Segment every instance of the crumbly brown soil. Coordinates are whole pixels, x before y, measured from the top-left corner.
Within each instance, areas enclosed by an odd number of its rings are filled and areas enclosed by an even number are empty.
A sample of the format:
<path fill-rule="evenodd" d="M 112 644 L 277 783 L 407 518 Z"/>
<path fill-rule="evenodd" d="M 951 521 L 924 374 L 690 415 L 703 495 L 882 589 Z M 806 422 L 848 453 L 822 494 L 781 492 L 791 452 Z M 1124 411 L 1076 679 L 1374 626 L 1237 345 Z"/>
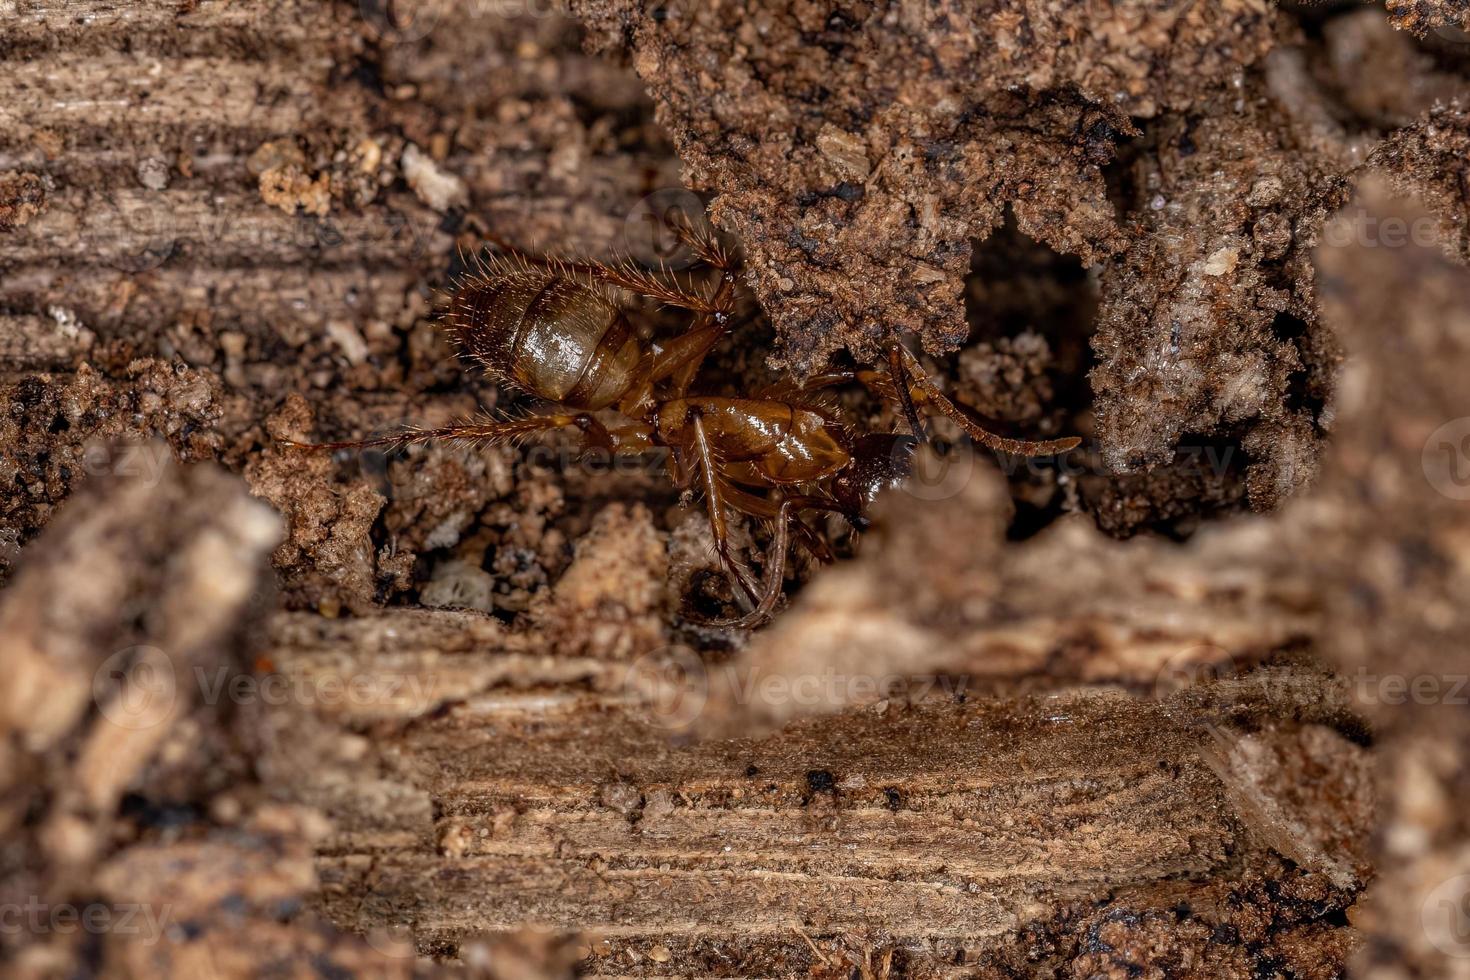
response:
<path fill-rule="evenodd" d="M 46 909 L 44 925 L 0 930 L 2 969 L 19 976 L 690 975 L 1181 977 L 1463 976 L 1465 948 L 1425 923 L 1467 865 L 1464 707 L 1365 697 L 1363 677 L 1429 678 L 1451 691 L 1464 635 L 1466 521 L 1454 451 L 1470 358 L 1470 13 L 1463 2 L 1114 4 L 571 0 L 569 15 L 542 4 L 418 4 L 411 24 L 389 5 L 202 1 L 137 7 L 84 0 L 0 0 L 0 797 L 0 911 Z M 562 444 L 317 455 L 283 451 L 277 438 L 352 438 L 522 403 L 454 360 L 433 317 L 434 298 L 488 233 L 556 254 L 682 259 L 647 217 L 705 206 L 743 258 L 741 320 L 706 375 L 717 391 L 874 359 L 895 339 L 911 339 L 957 399 L 1015 435 L 1085 437 L 1067 460 L 1031 462 L 971 454 L 945 425 L 915 484 L 875 508 L 876 527 L 832 569 L 796 563 L 790 609 L 755 635 L 701 625 L 734 609 L 703 520 L 652 462 L 581 460 Z M 58 928 L 54 909 L 152 912 L 155 931 Z M 834 398 L 859 430 L 901 424 L 859 391 Z M 682 317 L 624 298 L 649 332 L 677 329 Z M 736 548 L 759 566 L 766 531 L 737 526 Z"/>

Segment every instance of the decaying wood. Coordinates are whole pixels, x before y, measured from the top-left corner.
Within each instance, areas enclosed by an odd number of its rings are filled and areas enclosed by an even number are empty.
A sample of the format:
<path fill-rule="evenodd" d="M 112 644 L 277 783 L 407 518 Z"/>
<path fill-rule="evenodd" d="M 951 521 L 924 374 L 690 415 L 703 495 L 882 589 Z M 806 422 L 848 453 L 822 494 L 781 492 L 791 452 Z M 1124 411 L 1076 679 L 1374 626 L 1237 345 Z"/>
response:
<path fill-rule="evenodd" d="M 1368 976 L 1447 975 L 1469 961 L 1425 928 L 1424 909 L 1465 871 L 1464 709 L 1363 703 L 1360 671 L 1453 680 L 1464 630 L 1464 504 L 1435 490 L 1422 453 L 1435 428 L 1464 414 L 1464 272 L 1428 250 L 1361 244 L 1322 253 L 1324 320 L 1357 355 L 1338 401 L 1320 488 L 1281 515 L 1213 525 L 1187 542 L 1109 540 L 1080 517 L 1008 542 L 1009 497 L 982 460 L 953 492 L 886 501 L 859 558 L 817 575 L 772 629 L 746 645 L 672 626 L 679 584 L 698 574 L 704 539 L 620 498 L 612 478 L 581 496 L 588 514 L 533 540 L 524 527 L 550 525 L 561 491 L 507 453 L 427 453 L 400 464 L 443 495 L 384 497 L 325 458 L 287 458 L 270 437 L 463 411 L 494 392 L 461 384 L 427 321 L 428 287 L 447 276 L 462 217 L 524 242 L 606 254 L 640 197 L 679 181 L 636 78 L 580 52 L 567 20 L 474 12 L 474 28 L 425 43 L 382 36 L 359 4 L 193 2 L 159 8 L 73 0 L 0 0 L 0 472 L 8 497 L 0 510 L 0 832 L 0 963 L 14 976 L 619 975 L 1337 976 L 1352 956 Z M 515 574 L 544 580 L 493 600 L 520 618 L 378 605 L 412 586 L 415 558 L 495 507 Z M 1464 156 L 1465 111 L 1445 104 L 1384 143 L 1374 164 L 1426 192 L 1439 227 L 1465 249 L 1454 162 Z M 815 139 L 825 167 L 862 170 L 848 139 L 829 131 Z M 100 912 L 113 928 L 67 928 L 62 910 Z M 957 251 L 944 257 L 947 296 L 965 269 Z M 1102 208 L 1098 162 L 1082 163 Z"/>

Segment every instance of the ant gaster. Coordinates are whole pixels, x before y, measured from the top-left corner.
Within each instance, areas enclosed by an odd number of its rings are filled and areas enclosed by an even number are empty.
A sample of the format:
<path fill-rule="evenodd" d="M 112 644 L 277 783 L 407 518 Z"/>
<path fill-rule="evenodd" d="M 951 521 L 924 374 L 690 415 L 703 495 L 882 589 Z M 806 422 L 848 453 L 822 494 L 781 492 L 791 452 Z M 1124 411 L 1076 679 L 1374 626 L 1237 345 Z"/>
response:
<path fill-rule="evenodd" d="M 896 343 L 887 350 L 887 374 L 869 370 L 827 372 L 800 382 L 779 383 L 747 397 L 713 396 L 690 391 L 704 359 L 729 331 L 735 308 L 735 268 L 730 254 L 712 237 L 681 224 L 673 230 L 700 260 L 720 273 L 716 287 L 703 291 L 663 279 L 632 265 L 531 258 L 490 235 L 510 258 L 484 262 L 453 289 L 446 318 L 454 345 L 502 383 L 551 404 L 551 411 L 512 418 L 483 417 L 369 440 L 312 444 L 283 441 L 286 446 L 323 450 L 405 445 L 441 440 L 499 443 L 556 429 L 577 429 L 585 447 L 632 455 L 667 446 L 671 479 L 681 489 L 702 489 L 719 560 L 733 584 L 754 604 L 746 614 L 714 625 L 751 628 L 769 619 L 780 597 L 792 534 L 820 560 L 832 560 L 826 542 L 799 516 L 807 512 L 841 513 L 856 529 L 866 527 L 864 512 L 879 490 L 899 484 L 909 473 L 913 451 L 925 435 L 917 404 L 954 420 L 973 440 L 996 451 L 1035 457 L 1065 452 L 1079 444 L 1076 438 L 1036 441 L 1008 439 L 985 430 L 961 410 L 931 381 L 911 353 Z M 857 381 L 898 407 L 914 434 L 871 434 L 854 437 L 815 396 L 822 388 Z M 644 345 L 623 310 L 610 300 L 603 287 L 612 286 L 694 313 L 687 331 L 660 345 Z M 763 585 L 756 585 L 731 553 L 727 520 L 731 509 L 773 524 Z M 614 408 L 618 419 L 604 423 L 591 413 Z"/>

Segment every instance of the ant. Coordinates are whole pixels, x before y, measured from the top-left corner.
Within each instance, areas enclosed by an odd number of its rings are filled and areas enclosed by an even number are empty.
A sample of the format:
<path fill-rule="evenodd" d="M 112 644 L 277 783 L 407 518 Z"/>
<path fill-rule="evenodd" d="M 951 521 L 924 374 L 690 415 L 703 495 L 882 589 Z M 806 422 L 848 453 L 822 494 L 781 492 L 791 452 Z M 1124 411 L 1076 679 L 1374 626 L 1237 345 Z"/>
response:
<path fill-rule="evenodd" d="M 506 258 L 482 260 L 452 290 L 445 319 L 455 348 L 505 385 L 551 404 L 551 411 L 510 418 L 481 417 L 369 440 L 315 444 L 281 441 L 287 447 L 328 451 L 442 441 L 501 442 L 558 429 L 576 429 L 585 447 L 631 455 L 666 446 L 671 479 L 680 490 L 702 489 L 719 561 L 731 581 L 750 600 L 748 612 L 710 625 L 751 629 L 769 620 L 781 595 L 787 552 L 793 535 L 821 562 L 834 560 L 826 543 L 800 516 L 807 512 L 840 514 L 858 531 L 868 526 L 863 514 L 880 490 L 898 485 L 910 473 L 914 450 L 926 437 L 918 405 L 954 420 L 972 439 L 996 451 L 1028 456 L 1058 455 L 1079 445 L 1076 437 L 1034 442 L 995 435 L 970 418 L 931 381 L 913 354 L 896 342 L 887 349 L 887 374 L 871 369 L 830 371 L 799 382 L 778 383 L 743 398 L 690 392 L 704 360 L 728 333 L 735 310 L 736 267 L 731 255 L 713 236 L 678 221 L 673 230 L 700 262 L 719 273 L 714 288 L 699 289 L 659 277 L 628 262 L 609 263 L 529 257 L 491 233 Z M 821 389 L 856 381 L 897 407 L 913 433 L 852 435 L 816 396 Z M 694 314 L 687 331 L 663 343 L 645 345 L 605 287 L 615 287 Z M 727 520 L 731 510 L 772 523 L 764 585 L 755 584 L 731 553 Z M 620 418 L 605 424 L 592 413 L 613 408 Z"/>

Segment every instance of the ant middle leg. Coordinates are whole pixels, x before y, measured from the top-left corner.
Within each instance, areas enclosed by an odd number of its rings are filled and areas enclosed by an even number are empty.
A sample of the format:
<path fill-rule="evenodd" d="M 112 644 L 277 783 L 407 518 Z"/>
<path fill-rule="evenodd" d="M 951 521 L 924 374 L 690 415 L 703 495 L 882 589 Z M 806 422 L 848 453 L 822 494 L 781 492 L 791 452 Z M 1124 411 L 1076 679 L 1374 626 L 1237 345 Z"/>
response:
<path fill-rule="evenodd" d="M 704 360 L 728 332 L 727 320 L 712 314 L 701 314 L 687 331 L 666 342 L 657 353 L 648 356 L 641 369 L 640 378 L 620 404 L 623 414 L 635 415 L 640 407 L 650 401 L 654 384 L 672 380 L 671 398 L 683 398 Z"/>

